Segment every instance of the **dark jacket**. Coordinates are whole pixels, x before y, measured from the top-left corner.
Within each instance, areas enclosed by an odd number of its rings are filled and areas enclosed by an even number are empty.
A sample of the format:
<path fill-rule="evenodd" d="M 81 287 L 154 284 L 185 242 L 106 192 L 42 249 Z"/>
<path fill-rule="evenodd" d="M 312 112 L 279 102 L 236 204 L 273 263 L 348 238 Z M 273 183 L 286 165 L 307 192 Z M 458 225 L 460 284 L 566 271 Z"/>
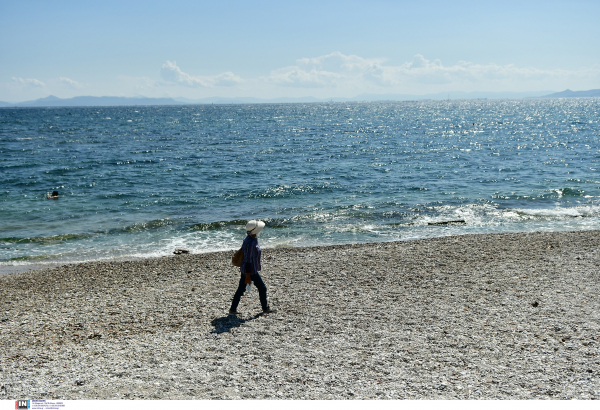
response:
<path fill-rule="evenodd" d="M 244 274 L 248 272 L 251 274 L 257 274 L 261 269 L 261 251 L 257 238 L 249 235 L 243 240 L 242 248 L 244 256 L 240 269 L 241 273 Z"/>

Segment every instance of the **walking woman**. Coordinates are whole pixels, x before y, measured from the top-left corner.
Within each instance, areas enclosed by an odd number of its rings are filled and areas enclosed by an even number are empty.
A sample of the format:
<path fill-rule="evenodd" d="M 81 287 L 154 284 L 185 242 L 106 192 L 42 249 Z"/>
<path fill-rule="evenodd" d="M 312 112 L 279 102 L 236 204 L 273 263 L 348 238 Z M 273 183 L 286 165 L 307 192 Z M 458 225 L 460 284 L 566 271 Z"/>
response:
<path fill-rule="evenodd" d="M 264 227 L 265 223 L 261 221 L 252 220 L 247 223 L 246 227 L 247 235 L 242 244 L 242 249 L 244 256 L 240 268 L 241 274 L 238 289 L 234 295 L 229 313 L 234 315 L 238 313 L 237 308 L 241 298 L 245 291 L 247 286 L 253 282 L 259 292 L 259 296 L 262 307 L 263 313 L 270 313 L 275 312 L 268 307 L 267 298 L 267 289 L 259 273 L 261 269 L 261 250 L 258 243 L 257 237 Z"/>

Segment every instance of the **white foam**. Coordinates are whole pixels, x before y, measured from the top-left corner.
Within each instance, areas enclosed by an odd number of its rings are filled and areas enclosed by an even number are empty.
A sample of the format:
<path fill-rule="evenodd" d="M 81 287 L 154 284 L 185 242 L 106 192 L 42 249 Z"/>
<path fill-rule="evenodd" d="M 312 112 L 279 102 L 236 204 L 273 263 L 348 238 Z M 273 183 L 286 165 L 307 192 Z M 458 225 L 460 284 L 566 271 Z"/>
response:
<path fill-rule="evenodd" d="M 558 208 L 548 209 L 515 209 L 516 212 L 526 215 L 541 217 L 561 218 L 564 217 L 581 217 L 598 216 L 600 213 L 600 206 L 579 206 L 577 207 Z"/>

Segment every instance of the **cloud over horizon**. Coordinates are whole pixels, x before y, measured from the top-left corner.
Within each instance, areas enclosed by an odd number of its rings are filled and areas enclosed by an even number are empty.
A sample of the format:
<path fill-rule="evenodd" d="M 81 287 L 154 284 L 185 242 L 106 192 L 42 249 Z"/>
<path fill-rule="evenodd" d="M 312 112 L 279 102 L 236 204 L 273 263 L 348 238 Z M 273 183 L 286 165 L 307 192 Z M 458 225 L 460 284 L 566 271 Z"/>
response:
<path fill-rule="evenodd" d="M 265 82 L 286 87 L 363 89 L 375 86 L 379 88 L 395 88 L 405 85 L 414 89 L 417 84 L 426 85 L 430 89 L 436 85 L 473 88 L 478 87 L 482 89 L 515 86 L 528 82 L 541 82 L 545 80 L 594 79 L 600 80 L 600 65 L 578 70 L 544 70 L 531 67 L 520 68 L 514 65 L 482 64 L 463 61 L 445 67 L 439 59 L 431 61 L 420 54 L 415 55 L 411 61 L 396 66 L 386 65 L 383 59 L 367 59 L 354 55 L 345 55 L 339 52 L 313 58 L 304 58 L 296 60 L 296 65 L 273 70 L 269 75 L 260 79 Z"/>
<path fill-rule="evenodd" d="M 60 77 L 58 82 L 62 85 L 72 89 L 79 89 L 83 88 L 83 85 L 71 79 L 64 77 Z"/>
<path fill-rule="evenodd" d="M 263 81 L 278 85 L 297 87 L 314 88 L 339 87 L 353 83 L 357 85 L 372 82 L 379 85 L 396 85 L 400 83 L 389 77 L 382 66 L 383 60 L 371 59 L 365 59 L 355 55 L 346 56 L 340 52 L 334 52 L 330 54 L 314 58 L 306 58 L 298 59 L 295 66 L 290 66 L 274 70 L 266 77 L 260 77 Z"/>
<path fill-rule="evenodd" d="M 16 84 L 29 86 L 34 87 L 45 87 L 44 83 L 36 79 L 25 79 L 18 77 L 12 77 L 12 82 Z"/>
<path fill-rule="evenodd" d="M 234 86 L 243 82 L 241 78 L 235 75 L 231 72 L 226 72 L 213 76 L 206 76 L 202 77 L 192 76 L 182 71 L 177 65 L 175 61 L 166 61 L 161 68 L 160 73 L 162 79 L 169 83 L 193 88 L 198 87 L 206 88 L 216 86 Z"/>
<path fill-rule="evenodd" d="M 95 87 L 67 77 L 51 78 L 43 81 L 33 78 L 12 77 L 12 81 L 0 84 L 0 92 L 11 96 L 7 100 L 30 99 L 44 97 L 50 94 L 72 97 L 77 95 L 78 91 L 84 89 L 94 95 L 143 95 L 155 97 L 176 97 L 197 98 L 217 96 L 226 97 L 238 97 L 247 96 L 261 98 L 298 97 L 311 96 L 321 98 L 354 97 L 361 94 L 396 94 L 419 95 L 452 92 L 514 92 L 561 91 L 568 88 L 583 90 L 597 88 L 600 81 L 600 64 L 575 70 L 555 69 L 541 69 L 533 67 L 519 67 L 514 64 L 501 65 L 494 63 L 483 64 L 461 61 L 446 66 L 438 59 L 431 60 L 420 54 L 401 64 L 389 64 L 384 58 L 366 58 L 356 55 L 347 55 L 338 51 L 324 55 L 297 59 L 293 65 L 275 68 L 263 76 L 243 78 L 228 70 L 216 75 L 192 75 L 182 70 L 175 61 L 166 61 L 160 68 L 158 76 L 132 76 L 118 75 L 116 83 L 101 84 L 94 79 Z"/>

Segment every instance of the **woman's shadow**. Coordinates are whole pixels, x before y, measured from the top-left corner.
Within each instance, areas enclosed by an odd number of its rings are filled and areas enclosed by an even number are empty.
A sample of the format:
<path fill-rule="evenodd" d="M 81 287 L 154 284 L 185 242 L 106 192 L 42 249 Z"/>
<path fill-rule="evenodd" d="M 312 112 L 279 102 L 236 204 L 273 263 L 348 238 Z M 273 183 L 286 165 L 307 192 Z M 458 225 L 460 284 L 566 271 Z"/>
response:
<path fill-rule="evenodd" d="M 230 315 L 218 318 L 212 320 L 211 323 L 214 327 L 214 330 L 210 333 L 222 334 L 220 333 L 230 332 L 234 328 L 240 327 L 244 323 L 254 320 L 263 315 L 261 313 L 246 319 L 242 319 L 234 315 L 230 314 Z"/>

